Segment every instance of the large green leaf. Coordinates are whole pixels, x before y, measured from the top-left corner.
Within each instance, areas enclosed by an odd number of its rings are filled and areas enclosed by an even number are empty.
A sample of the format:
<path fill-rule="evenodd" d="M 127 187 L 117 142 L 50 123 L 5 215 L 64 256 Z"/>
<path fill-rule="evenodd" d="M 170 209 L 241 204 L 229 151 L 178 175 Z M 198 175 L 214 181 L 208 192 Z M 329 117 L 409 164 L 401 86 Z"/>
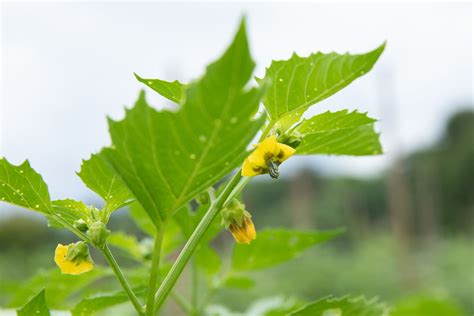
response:
<path fill-rule="evenodd" d="M 56 216 L 61 218 L 65 221 L 73 226 L 75 221 L 81 219 L 87 222 L 90 217 L 90 208 L 81 201 L 77 201 L 70 199 L 63 200 L 56 200 L 52 202 L 54 212 L 53 212 Z M 49 216 L 48 221 L 49 226 L 57 228 L 62 228 L 65 226 L 58 221 L 55 217 Z"/>
<path fill-rule="evenodd" d="M 254 119 L 263 90 L 254 88 L 250 89 L 245 88 L 252 74 L 254 67 L 249 51 L 243 22 L 232 44 L 221 58 L 207 67 L 206 73 L 201 79 L 194 82 L 186 89 L 186 101 L 177 112 L 155 110 L 147 104 L 143 92 L 131 110 L 127 110 L 125 119 L 121 121 L 109 121 L 113 146 L 105 151 L 106 157 L 156 225 L 180 208 L 194 197 L 225 176 L 242 162 L 246 155 L 246 148 L 263 123 L 263 118 Z"/>
<path fill-rule="evenodd" d="M 30 300 L 21 308 L 17 311 L 17 315 L 20 316 L 30 316 L 34 315 L 41 316 L 49 316 L 50 312 L 45 299 L 45 292 L 43 288 L 41 291 Z"/>
<path fill-rule="evenodd" d="M 292 316 L 388 316 L 389 310 L 386 304 L 380 302 L 376 299 L 372 299 L 368 300 L 363 297 L 351 297 L 347 296 L 340 298 L 332 298 L 334 297 L 325 298 L 309 304 L 289 314 Z"/>
<path fill-rule="evenodd" d="M 186 239 L 182 232 L 181 225 L 176 222 L 176 217 L 182 212 L 180 208 L 174 215 L 172 220 L 168 220 L 167 224 L 164 227 L 164 234 L 162 244 L 162 253 L 164 257 L 168 254 L 174 250 L 180 245 L 184 243 Z M 130 206 L 130 214 L 141 230 L 153 237 L 156 235 L 156 227 L 148 216 L 144 209 L 137 203 L 132 203 Z M 146 243 L 146 239 L 141 241 L 142 244 Z M 186 207 L 181 208 L 186 210 Z M 150 246 L 150 252 L 152 249 Z"/>
<path fill-rule="evenodd" d="M 137 236 L 127 234 L 121 231 L 116 231 L 118 232 L 113 232 L 108 236 L 107 240 L 108 244 L 123 251 L 126 254 L 132 258 L 139 261 L 143 259 L 142 252 L 140 248 L 140 244 L 136 237 Z"/>
<path fill-rule="evenodd" d="M 110 212 L 120 208 L 129 203 L 134 199 L 128 188 L 123 183 L 121 179 L 115 174 L 113 170 L 103 158 L 100 154 L 97 155 L 91 155 L 90 159 L 86 160 L 83 160 L 80 171 L 78 175 L 87 186 L 102 197 L 105 201 L 105 208 Z"/>
<path fill-rule="evenodd" d="M 290 59 L 281 61 L 274 61 L 266 71 L 264 79 L 256 79 L 261 84 L 267 81 L 272 83 L 264 97 L 263 102 L 270 117 L 271 125 L 275 124 L 278 129 L 285 131 L 292 125 L 300 120 L 301 116 L 308 107 L 334 94 L 348 85 L 359 77 L 370 71 L 376 61 L 384 50 L 385 44 L 368 53 L 355 55 L 334 53 L 324 54 L 319 52 L 304 58 L 294 54 Z"/>
<path fill-rule="evenodd" d="M 130 301 L 126 293 L 122 291 L 119 292 L 98 294 L 91 297 L 85 298 L 80 301 L 71 311 L 72 316 L 83 316 L 96 315 L 98 311 L 120 304 Z M 146 289 L 142 287 L 134 289 L 135 294 L 141 296 L 146 293 Z"/>
<path fill-rule="evenodd" d="M 183 84 L 176 80 L 172 82 L 170 82 L 158 79 L 146 79 L 142 78 L 135 73 L 137 80 L 143 83 L 158 93 L 162 96 L 176 103 L 180 104 L 184 103 L 185 97 L 185 90 L 187 86 Z"/>
<path fill-rule="evenodd" d="M 420 316 L 425 315 L 448 316 L 460 316 L 464 314 L 458 303 L 454 300 L 448 297 L 439 294 L 437 295 L 415 295 L 404 298 L 396 303 L 390 316 Z"/>
<path fill-rule="evenodd" d="M 359 113 L 355 111 L 350 113 L 346 110 L 335 112 L 326 112 L 322 114 L 316 115 L 307 120 L 303 120 L 295 130 L 303 136 L 302 142 L 297 149 L 297 154 L 322 154 L 345 155 L 373 155 L 382 153 L 382 148 L 379 139 L 379 134 L 375 132 L 374 127 L 375 120 L 367 116 L 367 113 Z"/>
<path fill-rule="evenodd" d="M 147 213 L 143 208 L 138 202 L 135 202 L 129 205 L 129 213 L 130 215 L 137 225 L 142 231 L 150 236 L 154 237 L 156 234 L 156 227 L 151 220 L 147 215 Z"/>
<path fill-rule="evenodd" d="M 227 288 L 246 289 L 252 288 L 255 284 L 255 280 L 247 276 L 229 276 L 222 281 L 222 286 Z"/>
<path fill-rule="evenodd" d="M 43 270 L 39 272 L 27 282 L 21 284 L 15 292 L 9 306 L 15 307 L 20 306 L 30 297 L 39 291 L 44 288 L 48 294 L 47 299 L 48 307 L 56 309 L 67 308 L 69 303 L 69 299 L 72 294 L 80 291 L 87 287 L 93 282 L 100 278 L 112 274 L 109 270 L 99 268 L 95 266 L 94 270 L 84 274 L 75 276 L 62 274 L 58 268 L 54 268 L 46 271 Z M 54 248 L 51 253 L 51 259 L 54 255 Z"/>
<path fill-rule="evenodd" d="M 0 158 L 0 201 L 12 204 L 49 215 L 52 211 L 52 207 L 48 188 L 41 176 L 32 168 L 27 160 L 18 166 L 9 163 L 5 158 Z"/>
<path fill-rule="evenodd" d="M 316 244 L 321 243 L 337 236 L 342 233 L 342 230 L 320 231 L 302 231 L 278 229 L 269 229 L 257 232 L 257 238 L 249 245 L 236 244 L 233 252 L 232 261 L 232 268 L 239 271 L 260 269 L 269 267 L 292 259 L 298 256 L 306 249 Z"/>

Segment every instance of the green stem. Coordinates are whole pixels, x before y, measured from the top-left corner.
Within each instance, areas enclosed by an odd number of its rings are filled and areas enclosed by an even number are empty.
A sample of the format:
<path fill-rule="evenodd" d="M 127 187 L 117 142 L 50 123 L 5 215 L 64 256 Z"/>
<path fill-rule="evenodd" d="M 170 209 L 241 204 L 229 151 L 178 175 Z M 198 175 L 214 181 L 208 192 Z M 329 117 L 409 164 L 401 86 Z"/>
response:
<path fill-rule="evenodd" d="M 227 184 L 225 188 L 218 198 L 213 202 L 190 237 L 167 275 L 163 281 L 155 296 L 156 305 L 154 310 L 157 310 L 162 305 L 178 279 L 198 244 L 212 222 L 223 206 L 225 201 L 239 182 L 241 178 L 241 171 L 240 168 Z"/>
<path fill-rule="evenodd" d="M 231 202 L 233 198 L 237 196 L 250 181 L 253 178 L 251 177 L 243 177 L 225 201 L 224 206 L 225 207 Z"/>
<path fill-rule="evenodd" d="M 152 257 L 152 261 L 150 273 L 148 290 L 146 308 L 146 316 L 152 316 L 154 312 L 153 307 L 154 309 L 154 295 L 156 290 L 156 286 L 159 273 L 159 265 L 161 254 L 161 248 L 163 239 L 164 229 L 164 222 L 158 231 L 157 231 L 154 243 L 154 247 Z"/>
<path fill-rule="evenodd" d="M 125 277 L 119 266 L 107 245 L 103 248 L 99 248 L 103 253 L 113 270 L 122 286 L 129 297 L 132 303 L 139 314 L 139 315 L 143 315 L 144 310 L 139 301 Z M 89 242 L 88 236 L 70 224 L 62 218 L 54 214 L 53 213 L 53 217 L 81 239 L 87 242 Z"/>
<path fill-rule="evenodd" d="M 61 217 L 56 215 L 57 214 L 52 214 L 53 218 L 57 221 L 61 223 L 63 225 L 78 237 L 83 240 L 89 242 L 89 238 L 85 234 L 69 223 Z"/>
<path fill-rule="evenodd" d="M 263 141 L 267 136 L 269 132 L 270 132 L 273 127 L 275 123 L 269 122 L 264 131 L 263 131 L 261 136 L 260 137 L 259 142 Z"/>
<path fill-rule="evenodd" d="M 144 315 L 145 310 L 139 301 L 132 289 L 130 285 L 126 279 L 117 262 L 113 256 L 107 244 L 104 248 L 100 248 L 107 260 L 109 264 L 112 268 L 123 288 L 129 297 L 133 305 L 137 311 L 139 315 Z"/>

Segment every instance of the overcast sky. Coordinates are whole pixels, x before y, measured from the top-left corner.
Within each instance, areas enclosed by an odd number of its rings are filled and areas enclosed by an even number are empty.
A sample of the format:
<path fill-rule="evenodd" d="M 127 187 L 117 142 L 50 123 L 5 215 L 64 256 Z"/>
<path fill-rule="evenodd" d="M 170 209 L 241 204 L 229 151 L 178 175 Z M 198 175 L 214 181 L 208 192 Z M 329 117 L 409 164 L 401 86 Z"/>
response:
<path fill-rule="evenodd" d="M 252 53 L 258 65 L 256 74 L 261 75 L 272 59 L 288 59 L 293 51 L 303 56 L 316 51 L 367 52 L 387 40 L 386 50 L 372 72 L 355 82 L 343 91 L 312 108 L 310 114 L 332 109 L 360 109 L 381 120 L 376 128 L 384 133 L 382 139 L 387 155 L 380 157 L 356 158 L 293 158 L 282 171 L 284 175 L 307 163 L 325 173 L 372 175 L 380 171 L 399 153 L 405 153 L 433 142 L 442 132 L 443 123 L 449 114 L 472 103 L 472 4 L 411 4 L 393 5 L 357 4 L 258 4 L 242 3 L 222 4 L 144 3 L 128 2 L 95 4 L 87 3 L 8 3 L 2 3 L 1 76 L 1 154 L 16 164 L 28 157 L 34 168 L 42 174 L 49 185 L 53 198 L 83 198 L 87 191 L 73 172 L 78 171 L 81 159 L 109 144 L 105 115 L 118 119 L 123 116 L 123 106 L 132 104 L 142 86 L 134 79 L 132 72 L 148 77 L 187 81 L 201 75 L 206 64 L 217 57 L 229 43 L 242 14 L 246 14 Z M 149 90 L 148 100 L 158 108 L 167 103 Z"/>

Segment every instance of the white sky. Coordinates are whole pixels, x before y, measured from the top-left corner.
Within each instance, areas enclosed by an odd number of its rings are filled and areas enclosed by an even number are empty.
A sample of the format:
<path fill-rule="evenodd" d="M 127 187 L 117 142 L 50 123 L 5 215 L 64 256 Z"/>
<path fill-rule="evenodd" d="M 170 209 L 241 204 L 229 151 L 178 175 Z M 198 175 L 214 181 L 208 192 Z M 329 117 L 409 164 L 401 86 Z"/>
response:
<path fill-rule="evenodd" d="M 283 170 L 284 174 L 305 164 L 311 164 L 323 172 L 371 175 L 383 169 L 397 153 L 404 153 L 433 142 L 442 131 L 442 125 L 449 114 L 472 103 L 472 4 L 402 4 L 398 5 L 306 3 L 238 3 L 222 4 L 129 2 L 87 3 L 78 2 L 63 4 L 57 2 L 27 3 L 4 2 L 1 6 L 2 37 L 1 42 L 1 141 L 0 154 L 16 164 L 28 157 L 35 169 L 41 173 L 49 185 L 53 198 L 82 198 L 88 193 L 75 174 L 82 160 L 109 143 L 105 117 L 122 118 L 124 105 L 131 105 L 142 87 L 132 76 L 133 71 L 146 77 L 187 81 L 200 75 L 206 64 L 217 57 L 229 42 L 242 14 L 246 14 L 253 55 L 258 65 L 256 74 L 261 75 L 272 59 L 287 59 L 294 51 L 303 56 L 315 51 L 362 52 L 371 50 L 387 39 L 386 50 L 372 72 L 341 92 L 314 107 L 310 113 L 346 108 L 363 110 L 382 120 L 376 129 L 383 131 L 383 145 L 388 153 L 383 157 L 353 158 L 328 157 L 292 159 Z M 156 106 L 167 104 L 150 90 L 147 97 Z"/>

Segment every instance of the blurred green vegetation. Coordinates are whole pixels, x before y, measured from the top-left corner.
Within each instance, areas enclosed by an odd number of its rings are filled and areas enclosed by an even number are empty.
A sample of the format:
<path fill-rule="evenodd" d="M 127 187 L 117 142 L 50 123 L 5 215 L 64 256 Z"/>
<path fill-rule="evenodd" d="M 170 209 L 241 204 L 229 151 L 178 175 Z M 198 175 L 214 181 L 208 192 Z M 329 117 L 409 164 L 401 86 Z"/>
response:
<path fill-rule="evenodd" d="M 303 170 L 290 178 L 271 181 L 257 179 L 249 184 L 243 197 L 257 227 L 288 227 L 304 229 L 328 229 L 345 227 L 347 232 L 344 236 L 309 251 L 296 260 L 265 271 L 255 273 L 256 285 L 248 290 L 220 290 L 212 302 L 226 305 L 237 311 L 244 311 L 252 300 L 269 296 L 288 295 L 310 300 L 328 295 L 364 294 L 368 297 L 377 296 L 395 306 L 393 315 L 472 315 L 474 311 L 474 250 L 473 246 L 474 208 L 474 112 L 467 110 L 456 114 L 448 121 L 445 132 L 435 144 L 399 159 L 387 172 L 375 178 L 367 179 L 321 176 L 311 170 Z M 24 212 L 21 216 L 0 218 L 0 305 L 7 305 L 12 298 L 12 291 L 40 270 L 54 268 L 52 257 L 57 242 L 67 243 L 75 239 L 70 234 L 47 227 L 45 221 Z M 125 209 L 113 216 L 111 226 L 143 237 L 131 220 Z M 215 241 L 215 246 L 227 253 L 229 235 L 224 233 Z"/>

